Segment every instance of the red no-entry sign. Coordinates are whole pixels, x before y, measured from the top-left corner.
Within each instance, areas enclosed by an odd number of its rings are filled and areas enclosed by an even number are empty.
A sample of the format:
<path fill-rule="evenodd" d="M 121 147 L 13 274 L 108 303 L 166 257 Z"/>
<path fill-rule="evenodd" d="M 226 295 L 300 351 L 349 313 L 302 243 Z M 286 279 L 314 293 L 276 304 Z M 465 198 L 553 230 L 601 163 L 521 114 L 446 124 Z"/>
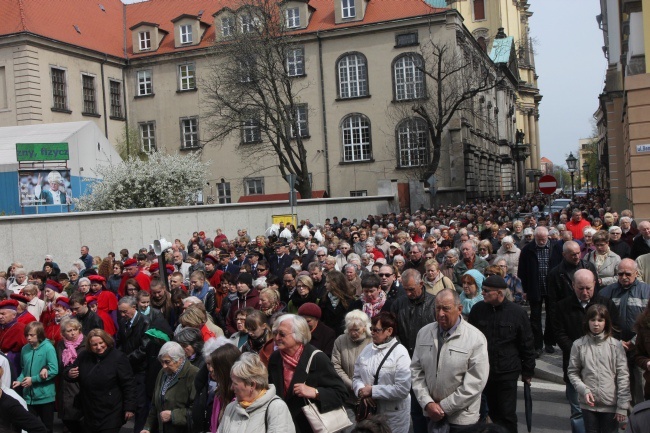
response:
<path fill-rule="evenodd" d="M 554 193 L 557 189 L 557 182 L 555 178 L 551 175 L 545 175 L 540 178 L 539 183 L 539 189 L 543 194 L 550 195 Z"/>

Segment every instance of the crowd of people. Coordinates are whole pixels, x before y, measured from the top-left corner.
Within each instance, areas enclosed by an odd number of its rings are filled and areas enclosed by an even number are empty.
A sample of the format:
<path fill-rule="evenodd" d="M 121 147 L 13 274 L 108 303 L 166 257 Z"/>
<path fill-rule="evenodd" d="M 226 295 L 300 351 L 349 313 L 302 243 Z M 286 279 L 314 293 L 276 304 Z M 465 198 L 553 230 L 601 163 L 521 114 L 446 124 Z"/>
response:
<path fill-rule="evenodd" d="M 650 382 L 650 285 L 650 222 L 635 222 L 631 211 L 609 209 L 606 191 L 573 200 L 566 209 L 547 215 L 542 197 L 530 196 L 521 200 L 494 200 L 353 219 L 333 217 L 315 225 L 308 220 L 271 227 L 266 233 L 252 236 L 242 227 L 231 240 L 218 228 L 213 238 L 197 230 L 185 244 L 179 238 L 160 258 L 150 250 L 109 252 L 104 258 L 91 256 L 89 246 L 82 246 L 80 259 L 63 267 L 55 262 L 56 251 L 46 253 L 42 269 L 28 270 L 16 259 L 0 277 L 0 427 L 18 427 L 30 432 L 52 432 L 56 413 L 68 433 L 117 432 L 131 419 L 134 433 L 313 432 L 316 428 L 310 411 L 339 414 L 345 431 L 460 432 L 472 426 L 517 433 L 517 381 L 531 384 L 537 358 L 561 349 L 572 432 L 614 432 L 629 420 L 630 431 L 650 416 Z"/>

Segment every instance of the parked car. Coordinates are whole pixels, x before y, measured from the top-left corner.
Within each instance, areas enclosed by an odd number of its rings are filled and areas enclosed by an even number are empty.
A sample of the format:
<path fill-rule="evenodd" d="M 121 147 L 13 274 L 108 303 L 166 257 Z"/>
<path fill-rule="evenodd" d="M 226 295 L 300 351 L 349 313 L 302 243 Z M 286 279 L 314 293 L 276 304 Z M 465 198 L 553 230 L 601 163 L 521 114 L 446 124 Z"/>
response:
<path fill-rule="evenodd" d="M 545 212 L 543 212 L 547 215 L 552 214 L 556 212 L 560 212 L 563 209 L 570 205 L 571 201 L 571 199 L 567 198 L 560 198 L 555 200 L 554 200 L 548 208 L 545 208 Z"/>

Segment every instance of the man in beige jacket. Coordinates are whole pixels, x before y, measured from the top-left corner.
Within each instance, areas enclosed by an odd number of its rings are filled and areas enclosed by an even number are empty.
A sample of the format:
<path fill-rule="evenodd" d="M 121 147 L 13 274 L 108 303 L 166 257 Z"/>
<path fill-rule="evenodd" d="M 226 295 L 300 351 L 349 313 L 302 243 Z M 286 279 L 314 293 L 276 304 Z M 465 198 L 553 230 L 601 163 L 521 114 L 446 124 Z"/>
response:
<path fill-rule="evenodd" d="M 461 317 L 462 307 L 459 297 L 455 290 L 445 289 L 437 294 L 435 304 L 437 321 L 423 327 L 418 333 L 411 364 L 412 376 L 412 390 L 425 415 L 430 418 L 429 426 L 446 419 L 450 426 L 450 433 L 457 431 L 464 426 L 477 423 L 479 416 L 481 394 L 488 380 L 489 370 L 487 343 L 484 334 Z"/>

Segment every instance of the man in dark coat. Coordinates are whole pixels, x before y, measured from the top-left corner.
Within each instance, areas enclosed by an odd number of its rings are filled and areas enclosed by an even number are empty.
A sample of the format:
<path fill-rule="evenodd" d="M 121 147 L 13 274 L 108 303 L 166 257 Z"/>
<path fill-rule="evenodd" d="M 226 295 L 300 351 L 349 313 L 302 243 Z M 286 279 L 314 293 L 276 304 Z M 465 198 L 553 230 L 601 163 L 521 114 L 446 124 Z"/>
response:
<path fill-rule="evenodd" d="M 622 239 L 622 231 L 621 227 L 615 226 L 611 226 L 608 230 L 610 237 L 609 244 L 610 250 L 616 254 L 622 259 L 629 258 L 631 254 L 631 246 L 627 242 Z"/>
<path fill-rule="evenodd" d="M 275 275 L 280 278 L 282 278 L 285 269 L 291 266 L 292 258 L 287 252 L 287 248 L 285 240 L 279 240 L 275 245 L 275 254 L 268 259 L 270 267 L 271 274 Z"/>
<path fill-rule="evenodd" d="M 136 388 L 136 401 L 137 407 L 135 412 L 134 427 L 134 433 L 139 433 L 144 427 L 148 414 L 148 400 L 146 396 L 146 376 L 148 364 L 146 344 L 150 340 L 144 336 L 150 325 L 149 318 L 143 314 L 137 311 L 137 302 L 135 298 L 130 296 L 125 296 L 119 300 L 118 307 L 120 318 L 118 331 L 116 341 L 116 347 L 126 355 L 132 368 L 135 380 Z"/>
<path fill-rule="evenodd" d="M 408 269 L 414 269 L 418 271 L 422 276 L 426 272 L 425 267 L 425 260 L 422 253 L 422 248 L 420 244 L 415 244 L 411 246 L 409 252 L 410 260 L 405 263 L 403 270 L 404 271 Z"/>
<path fill-rule="evenodd" d="M 93 329 L 104 329 L 104 322 L 100 317 L 87 306 L 87 302 L 85 294 L 81 292 L 74 292 L 70 298 L 70 302 L 69 306 L 74 315 L 74 317 L 81 323 L 83 335 L 87 335 Z"/>
<path fill-rule="evenodd" d="M 490 372 L 487 384 L 484 390 L 492 422 L 506 427 L 510 433 L 517 433 L 517 380 L 520 374 L 523 382 L 530 383 L 535 371 L 535 354 L 531 329 L 527 315 L 521 306 L 505 299 L 506 283 L 502 277 L 493 275 L 484 280 L 482 290 L 484 300 L 474 305 L 467 320 L 484 334 L 487 341 Z"/>
<path fill-rule="evenodd" d="M 566 395 L 571 408 L 571 426 L 574 433 L 584 432 L 584 423 L 582 419 L 582 411 L 579 404 L 577 392 L 568 379 L 567 372 L 571 349 L 574 341 L 584 336 L 583 320 L 588 308 L 596 303 L 607 307 L 613 325 L 618 329 L 619 319 L 618 310 L 612 301 L 603 297 L 594 295 L 597 281 L 590 269 L 579 269 L 574 273 L 572 286 L 575 293 L 557 302 L 555 313 L 553 317 L 553 327 L 558 345 L 563 353 L 563 364 L 564 380 L 566 384 Z"/>
<path fill-rule="evenodd" d="M 388 265 L 383 265 L 380 269 L 378 276 L 380 277 L 380 286 L 386 295 L 386 300 L 382 311 L 390 311 L 392 304 L 398 299 L 407 296 L 399 280 L 397 280 L 393 267 Z"/>
<path fill-rule="evenodd" d="M 640 234 L 634 238 L 632 246 L 631 258 L 634 260 L 640 256 L 644 254 L 650 253 L 650 221 L 644 221 L 638 224 L 638 229 Z"/>
<path fill-rule="evenodd" d="M 592 272 L 594 277 L 598 282 L 598 276 L 596 268 L 592 263 L 580 258 L 581 249 L 579 244 L 574 241 L 569 241 L 564 243 L 562 252 L 563 260 L 555 267 L 549 271 L 547 279 L 548 298 L 547 309 L 547 314 L 550 315 L 550 321 L 551 327 L 546 332 L 553 332 L 552 327 L 557 302 L 573 294 L 573 276 L 576 271 L 580 269 L 586 269 Z M 545 349 L 547 353 L 554 353 L 554 349 L 552 345 L 546 345 Z"/>
<path fill-rule="evenodd" d="M 315 255 L 315 251 L 307 248 L 307 244 L 308 240 L 302 237 L 297 237 L 296 242 L 297 248 L 294 253 L 294 256 L 300 259 L 301 265 L 303 271 L 307 271 L 310 263 L 313 262 Z"/>

